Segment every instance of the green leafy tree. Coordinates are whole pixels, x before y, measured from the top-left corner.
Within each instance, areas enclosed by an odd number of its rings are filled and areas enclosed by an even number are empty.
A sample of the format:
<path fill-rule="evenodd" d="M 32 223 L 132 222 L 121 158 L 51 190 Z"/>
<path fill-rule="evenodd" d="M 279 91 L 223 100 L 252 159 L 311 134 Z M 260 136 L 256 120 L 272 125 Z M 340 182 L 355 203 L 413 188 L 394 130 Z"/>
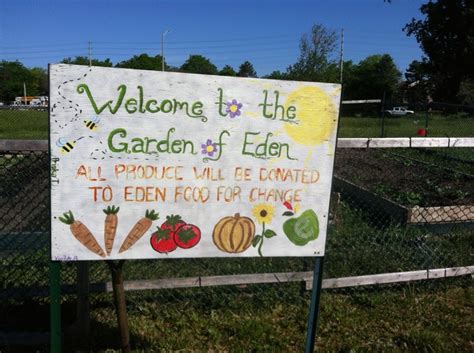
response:
<path fill-rule="evenodd" d="M 367 99 L 382 98 L 385 92 L 387 99 L 391 99 L 397 91 L 400 80 L 401 74 L 390 55 L 386 54 L 382 55 L 372 55 L 367 57 L 356 65 L 346 63 L 345 66 L 344 83 L 345 81 L 344 99 Z"/>
<path fill-rule="evenodd" d="M 249 61 L 246 61 L 239 66 L 239 70 L 237 74 L 237 76 L 242 77 L 257 77 L 257 74 L 253 66 Z"/>
<path fill-rule="evenodd" d="M 474 104 L 474 82 L 469 80 L 468 80 L 461 82 L 459 90 L 457 97 L 459 102 L 462 104 L 473 106 Z"/>
<path fill-rule="evenodd" d="M 24 84 L 26 85 L 27 91 L 27 95 L 31 96 L 40 94 L 40 82 L 31 71 L 18 61 L 0 61 L 0 101 L 7 103 L 14 101 L 15 97 L 24 95 Z"/>
<path fill-rule="evenodd" d="M 278 70 L 276 70 L 265 76 L 263 78 L 271 79 L 284 80 L 288 79 L 287 74 L 282 72 Z"/>
<path fill-rule="evenodd" d="M 89 58 L 84 56 L 77 56 L 73 59 L 69 57 L 62 60 L 61 63 L 79 65 L 83 65 L 88 66 L 89 64 Z M 108 58 L 104 60 L 92 59 L 91 62 L 92 66 L 110 67 L 114 66 L 113 65 L 109 58 Z"/>
<path fill-rule="evenodd" d="M 237 76 L 237 74 L 235 70 L 229 65 L 225 65 L 219 72 L 219 75 L 224 76 Z"/>
<path fill-rule="evenodd" d="M 48 75 L 46 70 L 42 68 L 35 67 L 29 70 L 33 78 L 34 82 L 36 82 L 35 86 L 37 87 L 38 96 L 39 95 L 48 95 L 49 89 L 49 82 Z"/>
<path fill-rule="evenodd" d="M 287 68 L 287 73 L 290 79 L 308 81 L 334 81 L 335 63 L 331 58 L 336 48 L 337 37 L 335 31 L 330 30 L 320 24 L 314 24 L 310 32 L 303 35 L 300 41 L 300 52 L 299 57 L 296 63 Z"/>
<path fill-rule="evenodd" d="M 430 1 L 420 7 L 420 12 L 426 17 L 421 20 L 413 19 L 403 28 L 408 36 L 414 36 L 419 43 L 425 55 L 421 69 L 428 76 L 434 100 L 454 102 L 459 101 L 459 92 L 461 83 L 474 80 L 474 66 L 472 62 L 474 55 L 474 8 L 472 0 L 439 0 L 437 1 Z"/>
<path fill-rule="evenodd" d="M 402 94 L 404 99 L 410 103 L 427 103 L 430 98 L 430 93 L 433 90 L 428 75 L 426 66 L 427 64 L 426 59 L 421 61 L 415 60 L 411 62 L 404 75 L 406 80 L 402 88 Z"/>
<path fill-rule="evenodd" d="M 153 57 L 145 53 L 141 53 L 143 54 L 133 56 L 133 57 L 127 60 L 122 61 L 117 64 L 116 63 L 116 67 L 123 68 L 137 69 L 146 70 L 153 70 L 162 71 L 162 59 L 161 55 L 157 55 Z M 165 62 L 165 69 L 167 72 L 170 68 Z"/>
<path fill-rule="evenodd" d="M 180 71 L 188 73 L 210 74 L 217 75 L 218 71 L 217 67 L 207 58 L 201 55 L 190 55 L 183 65 L 180 67 Z"/>

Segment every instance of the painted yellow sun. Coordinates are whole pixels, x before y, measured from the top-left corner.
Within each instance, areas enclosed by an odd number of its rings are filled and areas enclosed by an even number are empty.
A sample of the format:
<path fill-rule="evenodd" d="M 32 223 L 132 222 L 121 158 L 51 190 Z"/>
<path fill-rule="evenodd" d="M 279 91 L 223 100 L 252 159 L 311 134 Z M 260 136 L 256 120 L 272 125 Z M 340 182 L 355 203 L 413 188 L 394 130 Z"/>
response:
<path fill-rule="evenodd" d="M 290 93 L 285 102 L 285 107 L 287 110 L 289 106 L 295 106 L 298 124 L 285 124 L 285 129 L 288 136 L 295 142 L 302 145 L 313 146 L 320 144 L 327 140 L 331 135 L 337 126 L 337 117 L 335 107 L 329 95 L 319 88 L 312 86 L 303 86 Z"/>

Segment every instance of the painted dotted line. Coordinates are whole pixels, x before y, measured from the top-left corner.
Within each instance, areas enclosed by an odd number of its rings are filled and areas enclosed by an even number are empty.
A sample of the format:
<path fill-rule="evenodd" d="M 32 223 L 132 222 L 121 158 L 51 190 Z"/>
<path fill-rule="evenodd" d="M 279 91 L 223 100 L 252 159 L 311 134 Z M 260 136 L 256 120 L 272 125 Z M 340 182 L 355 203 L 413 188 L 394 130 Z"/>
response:
<path fill-rule="evenodd" d="M 78 120 L 80 114 L 82 114 L 82 110 L 78 104 L 73 102 L 74 101 L 70 100 L 61 93 L 61 87 L 66 84 L 71 82 L 78 81 L 79 81 L 85 78 L 92 69 L 93 68 L 89 68 L 88 72 L 78 78 L 74 79 L 67 80 L 61 83 L 57 88 L 57 92 L 60 97 L 65 101 L 67 102 L 66 105 L 69 103 L 69 108 L 74 109 L 75 111 L 74 117 L 68 122 L 71 123 Z M 62 103 L 59 99 L 53 106 L 50 112 L 54 112 L 54 111 L 60 103 Z M 65 128 L 68 124 L 67 122 L 66 124 L 62 125 L 55 119 L 55 123 L 57 123 L 58 127 L 61 129 Z M 63 110 L 65 110 L 65 106 L 61 104 Z M 72 104 L 76 104 L 74 108 Z M 53 117 L 56 114 L 52 114 Z"/>
<path fill-rule="evenodd" d="M 82 110 L 79 105 L 66 97 L 62 93 L 60 89 L 64 85 L 75 81 L 79 81 L 85 78 L 92 70 L 92 68 L 89 68 L 88 72 L 78 78 L 74 79 L 67 80 L 61 83 L 57 88 L 57 94 L 61 97 L 63 101 L 67 102 L 66 105 L 69 103 L 69 108 L 74 109 L 75 113 L 74 117 L 69 121 L 70 124 L 78 120 L 80 114 L 82 114 Z M 91 152 L 90 157 L 94 160 L 104 160 L 107 156 L 110 160 L 115 158 L 121 160 L 123 159 L 128 160 L 140 160 L 143 158 L 134 157 L 117 157 L 110 155 L 105 147 L 101 150 L 98 148 Z M 62 103 L 59 99 L 52 107 L 51 112 L 52 112 Z M 60 129 L 65 128 L 68 124 L 61 125 L 56 119 L 54 120 Z M 96 152 L 101 152 L 103 156 L 99 158 L 94 156 Z M 99 143 L 103 148 L 103 142 L 99 137 Z M 94 136 L 87 136 L 93 140 Z M 154 160 L 160 160 L 157 156 Z M 85 137 L 81 137 L 76 141 L 80 140 Z M 151 160 L 148 158 L 144 158 L 147 161 Z M 65 110 L 64 105 L 61 109 Z M 75 107 L 71 106 L 75 103 Z M 53 113 L 52 116 L 56 116 Z"/>
<path fill-rule="evenodd" d="M 141 160 L 143 159 L 147 161 L 151 160 L 148 158 L 128 157 L 122 157 L 118 156 L 118 157 L 110 155 L 106 149 L 101 150 L 98 148 L 93 151 L 90 154 L 91 159 L 96 160 L 103 160 L 107 158 L 111 159 L 128 160 Z M 94 157 L 94 154 L 100 152 L 103 156 L 99 158 L 98 157 Z M 99 143 L 103 146 L 103 142 L 99 139 Z M 160 157 L 156 157 L 155 160 L 158 161 Z"/>

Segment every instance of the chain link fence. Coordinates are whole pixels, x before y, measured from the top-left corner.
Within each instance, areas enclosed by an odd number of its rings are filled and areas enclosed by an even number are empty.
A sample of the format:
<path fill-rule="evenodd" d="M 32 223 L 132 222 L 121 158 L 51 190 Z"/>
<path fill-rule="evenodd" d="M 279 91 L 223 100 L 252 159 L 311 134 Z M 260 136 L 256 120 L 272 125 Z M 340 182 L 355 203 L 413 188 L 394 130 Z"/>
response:
<path fill-rule="evenodd" d="M 455 160 L 456 168 L 423 160 L 435 158 L 438 152 L 434 149 L 417 151 L 364 149 L 341 149 L 337 152 L 333 197 L 324 276 L 327 279 L 420 270 L 471 266 L 472 260 L 474 198 L 472 165 Z M 133 346 L 142 349 L 175 349 L 182 348 L 209 349 L 249 349 L 287 351 L 289 346 L 300 352 L 303 344 L 310 291 L 306 289 L 314 263 L 313 258 L 258 258 L 254 259 L 218 259 L 143 261 L 128 261 L 124 268 L 126 281 L 134 284 L 126 294 Z M 48 156 L 45 152 L 7 151 L 0 156 L 1 195 L 0 227 L 2 315 L 0 319 L 2 343 L 5 348 L 28 342 L 38 349 L 48 349 L 48 303 L 49 223 Z M 91 262 L 89 266 L 91 288 L 90 299 L 91 316 L 89 338 L 77 341 L 77 263 L 63 263 L 61 267 L 62 301 L 62 321 L 65 351 L 119 349 L 109 271 L 105 263 Z M 333 312 L 325 310 L 340 300 L 361 300 L 375 292 L 382 304 L 401 289 L 393 284 L 388 286 L 372 286 L 370 290 L 352 286 L 325 291 L 322 304 L 324 322 L 334 323 Z M 239 278 L 234 275 L 271 274 L 292 273 L 286 277 L 277 274 L 271 278 L 251 277 Z M 161 286 L 161 289 L 145 290 L 150 285 Z M 466 154 L 472 156 L 472 149 L 467 149 Z M 437 287 L 430 283 L 421 286 Z M 196 283 L 198 277 L 203 283 Z"/>
<path fill-rule="evenodd" d="M 341 110 L 340 137 L 474 137 L 474 106 L 460 105 L 438 102 L 407 104 L 399 102 L 373 102 L 361 100 L 362 101 L 349 101 L 343 102 Z M 398 110 L 405 107 L 405 112 Z"/>
<path fill-rule="evenodd" d="M 471 351 L 469 317 L 472 313 L 470 276 L 455 276 L 472 273 L 474 234 L 474 148 L 374 149 L 339 148 L 337 152 L 326 252 L 318 345 L 323 351 L 398 349 L 412 351 Z M 128 312 L 132 347 L 138 351 L 212 350 L 217 351 L 302 351 L 305 337 L 314 258 L 233 258 L 127 261 L 124 267 Z M 4 148 L 0 153 L 0 351 L 5 352 L 48 351 L 49 347 L 49 182 L 48 178 L 49 158 L 46 152 Z M 61 268 L 63 352 L 119 350 L 119 340 L 108 266 L 102 262 L 77 263 L 63 262 Z M 83 283 L 90 283 L 89 292 L 84 289 Z"/>

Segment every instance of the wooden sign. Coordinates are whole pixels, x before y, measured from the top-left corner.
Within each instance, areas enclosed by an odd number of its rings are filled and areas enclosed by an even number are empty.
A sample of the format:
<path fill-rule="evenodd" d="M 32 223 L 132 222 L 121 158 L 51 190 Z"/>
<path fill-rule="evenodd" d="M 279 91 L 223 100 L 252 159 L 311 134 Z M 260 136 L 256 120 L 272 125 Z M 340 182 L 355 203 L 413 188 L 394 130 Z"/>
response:
<path fill-rule="evenodd" d="M 79 66 L 61 64 L 50 66 L 50 127 L 52 215 L 52 259 L 61 261 L 158 258 L 261 256 L 322 256 L 324 252 L 341 88 L 338 84 L 298 82 Z"/>

